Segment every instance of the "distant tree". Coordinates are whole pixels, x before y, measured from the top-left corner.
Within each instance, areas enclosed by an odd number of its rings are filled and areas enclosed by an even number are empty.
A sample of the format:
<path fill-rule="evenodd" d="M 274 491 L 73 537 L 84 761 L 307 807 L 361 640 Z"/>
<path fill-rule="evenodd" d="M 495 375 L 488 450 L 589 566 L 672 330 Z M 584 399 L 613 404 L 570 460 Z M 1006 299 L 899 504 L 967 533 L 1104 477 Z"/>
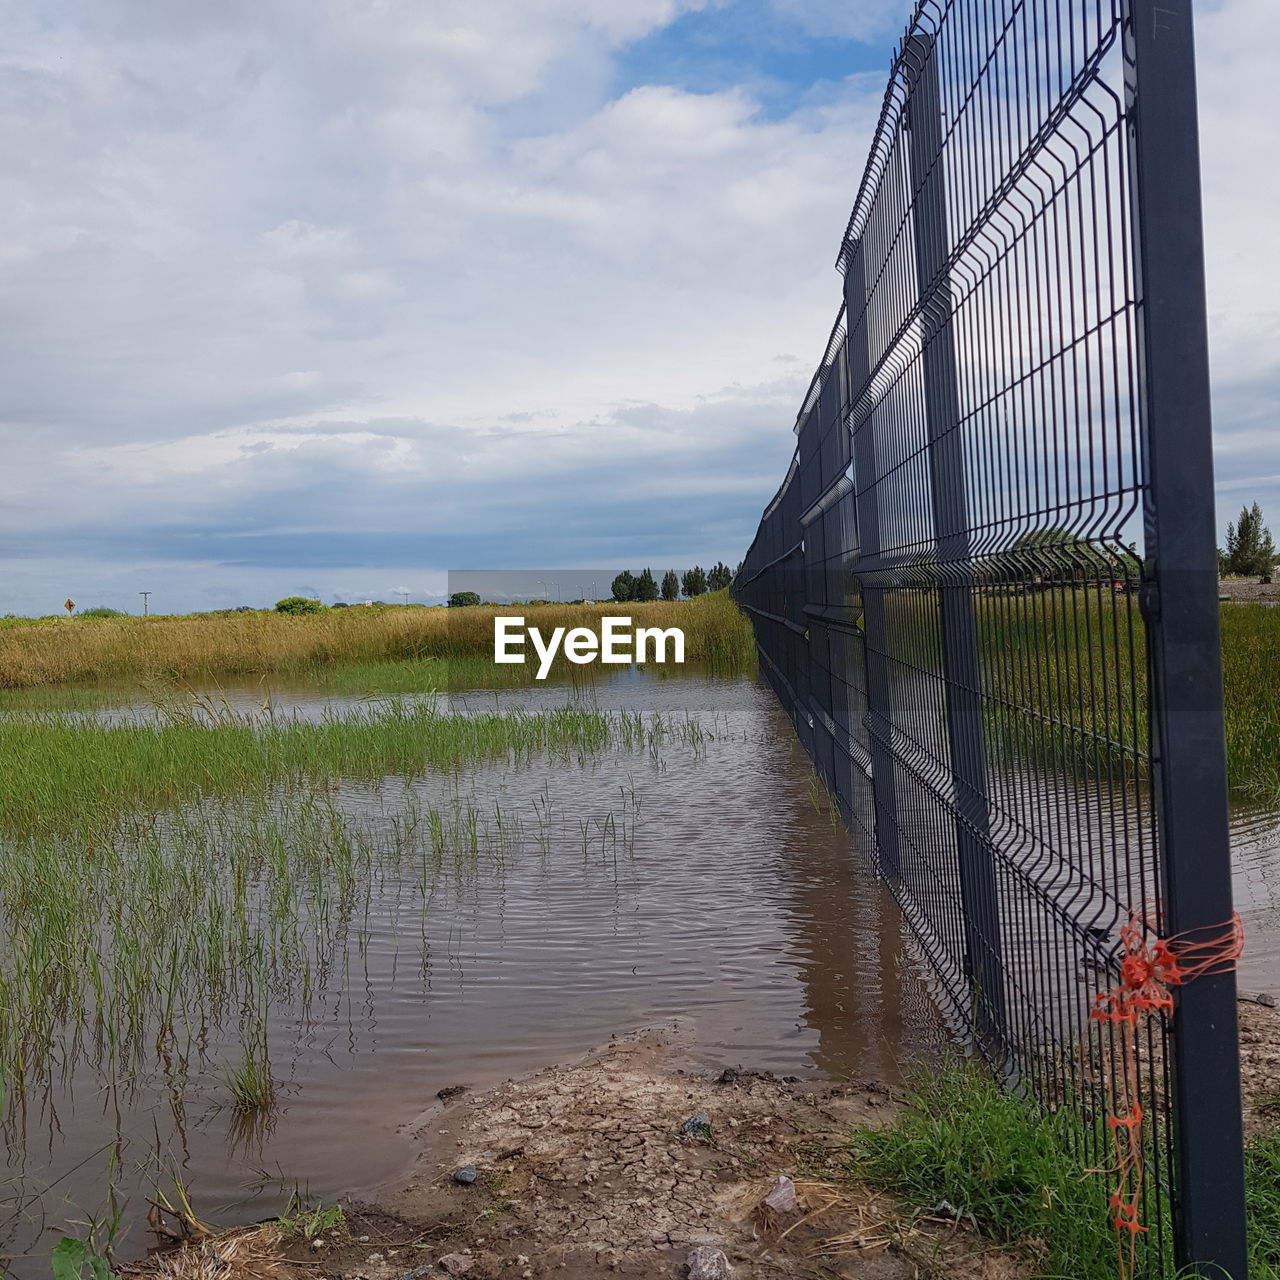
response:
<path fill-rule="evenodd" d="M 242 605 L 241 606 L 237 606 L 231 611 L 237 613 L 243 613 L 256 612 L 253 606 Z M 336 605 L 333 607 L 346 607 Z"/>
<path fill-rule="evenodd" d="M 740 560 L 734 570 L 734 578 L 738 577 L 742 572 L 745 564 L 745 560 Z"/>
<path fill-rule="evenodd" d="M 1226 548 L 1220 555 L 1220 561 L 1226 573 L 1248 576 L 1256 576 L 1270 574 L 1277 560 L 1277 552 L 1269 529 L 1264 525 L 1262 512 L 1258 503 L 1254 502 L 1250 508 L 1242 508 L 1237 523 L 1228 525 Z"/>
<path fill-rule="evenodd" d="M 673 601 L 678 600 L 680 593 L 679 577 L 674 570 L 669 570 L 664 574 L 661 584 L 661 596 L 664 601 Z"/>
<path fill-rule="evenodd" d="M 478 606 L 481 602 L 479 594 L 473 591 L 463 591 L 452 593 L 449 597 L 448 605 L 452 608 Z"/>
<path fill-rule="evenodd" d="M 618 602 L 625 602 L 635 599 L 637 580 L 629 570 L 624 570 L 612 581 L 612 589 L 613 599 Z"/>
<path fill-rule="evenodd" d="M 81 618 L 100 619 L 123 617 L 127 615 L 121 611 L 103 606 L 98 606 L 82 610 L 78 616 Z"/>
<path fill-rule="evenodd" d="M 729 567 L 722 562 L 717 562 L 707 575 L 707 581 L 708 589 L 713 591 L 727 588 L 733 576 Z"/>
<path fill-rule="evenodd" d="M 638 601 L 647 602 L 656 601 L 659 597 L 659 590 L 658 585 L 650 569 L 646 567 L 636 581 L 635 594 L 634 598 Z"/>
<path fill-rule="evenodd" d="M 684 593 L 688 598 L 693 598 L 707 591 L 707 579 L 705 571 L 700 566 L 695 566 L 682 575 L 682 585 Z"/>
<path fill-rule="evenodd" d="M 301 615 L 321 612 L 325 607 L 319 599 L 312 599 L 299 596 L 295 596 L 276 601 L 275 610 L 280 613 L 297 616 Z"/>
<path fill-rule="evenodd" d="M 349 603 L 341 601 L 336 601 L 331 607 L 335 609 L 340 609 L 349 608 Z"/>

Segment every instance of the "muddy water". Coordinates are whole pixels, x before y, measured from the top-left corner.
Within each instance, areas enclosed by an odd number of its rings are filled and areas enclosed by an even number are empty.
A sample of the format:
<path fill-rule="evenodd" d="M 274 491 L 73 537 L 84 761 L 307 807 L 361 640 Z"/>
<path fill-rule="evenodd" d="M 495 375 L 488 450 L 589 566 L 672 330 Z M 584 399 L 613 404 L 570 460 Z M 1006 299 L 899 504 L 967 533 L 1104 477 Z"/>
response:
<path fill-rule="evenodd" d="M 47 1251 L 64 1229 L 123 1207 L 118 1253 L 126 1258 L 146 1247 L 144 1195 L 180 1177 L 202 1215 L 222 1223 L 255 1220 L 283 1211 L 295 1189 L 311 1201 L 372 1192 L 403 1174 L 413 1155 L 407 1128 L 447 1085 L 488 1083 L 578 1054 L 612 1035 L 677 1016 L 691 1020 L 697 1047 L 710 1063 L 765 1068 L 784 1074 L 896 1078 L 901 1062 L 935 1054 L 943 1032 L 905 953 L 900 915 L 814 796 L 809 766 L 771 692 L 754 682 L 655 678 L 636 671 L 586 692 L 599 706 L 695 715 L 714 735 L 701 749 L 674 743 L 657 752 L 609 753 L 582 762 L 478 767 L 460 779 L 388 780 L 379 790 L 342 785 L 335 802 L 353 822 L 393 822 L 411 787 L 433 802 L 452 787 L 480 809 L 541 816 L 507 852 L 443 875 L 425 912 L 412 885 L 383 874 L 361 922 L 343 940 L 306 1013 L 283 997 L 270 1012 L 270 1053 L 281 1094 L 270 1124 L 245 1130 L 228 1105 L 224 1064 L 234 1056 L 234 1027 L 215 1034 L 179 1077 L 163 1062 L 104 1087 L 111 1074 L 84 1064 L 30 1099 L 17 1120 L 2 1179 L 8 1227 L 0 1241 L 16 1277 L 48 1276 Z M 564 687 L 452 696 L 453 709 L 564 704 Z M 302 697 L 295 707 L 309 715 L 323 704 Z"/>

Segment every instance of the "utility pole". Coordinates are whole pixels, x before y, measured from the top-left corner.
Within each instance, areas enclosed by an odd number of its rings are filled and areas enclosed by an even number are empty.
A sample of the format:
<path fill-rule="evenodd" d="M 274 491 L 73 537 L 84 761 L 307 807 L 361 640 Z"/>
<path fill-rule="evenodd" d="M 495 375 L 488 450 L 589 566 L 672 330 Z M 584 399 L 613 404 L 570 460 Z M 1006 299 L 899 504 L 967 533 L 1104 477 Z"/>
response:
<path fill-rule="evenodd" d="M 143 597 L 144 605 L 143 617 L 147 617 L 149 612 L 149 597 L 152 592 L 150 591 L 140 591 L 139 594 Z"/>
<path fill-rule="evenodd" d="M 403 597 L 403 604 L 407 607 L 410 592 L 403 590 L 396 592 Z"/>

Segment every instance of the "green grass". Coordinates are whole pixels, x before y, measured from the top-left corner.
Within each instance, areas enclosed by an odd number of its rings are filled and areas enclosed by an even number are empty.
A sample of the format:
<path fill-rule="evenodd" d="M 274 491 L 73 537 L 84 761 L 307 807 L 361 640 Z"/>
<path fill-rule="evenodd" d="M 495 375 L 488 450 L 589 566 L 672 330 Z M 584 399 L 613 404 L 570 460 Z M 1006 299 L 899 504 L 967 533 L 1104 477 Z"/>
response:
<path fill-rule="evenodd" d="M 339 1206 L 316 1206 L 316 1207 L 281 1216 L 278 1220 L 279 1227 L 286 1234 L 295 1234 L 309 1240 L 317 1236 L 347 1231 L 347 1222 L 343 1209 Z"/>
<path fill-rule="evenodd" d="M 1037 1274 L 1047 1280 L 1115 1280 L 1116 1244 L 1106 1205 L 1108 1189 L 1102 1177 L 1083 1177 L 1082 1167 L 1072 1154 L 1075 1120 L 1065 1113 L 1041 1118 L 1026 1103 L 1001 1091 L 980 1069 L 956 1067 L 922 1078 L 909 1094 L 906 1106 L 889 1129 L 860 1128 L 853 1134 L 849 1168 L 850 1175 L 890 1191 L 924 1214 L 945 1200 L 992 1239 L 1012 1243 L 1040 1240 L 1045 1244 Z"/>
<path fill-rule="evenodd" d="M 543 712 L 465 716 L 441 714 L 427 703 L 393 700 L 316 723 L 284 718 L 263 723 L 225 713 L 215 726 L 191 716 L 168 723 L 107 726 L 53 716 L 9 717 L 0 721 L 0 828 L 16 834 L 74 830 L 91 837 L 124 813 L 153 814 L 199 797 L 261 794 L 276 783 L 324 784 L 339 778 L 373 781 L 392 775 L 414 778 L 428 771 L 449 772 L 483 761 L 543 754 L 573 759 L 615 745 L 630 749 L 671 734 L 698 736 L 697 722 L 654 718 L 568 706 Z"/>
<path fill-rule="evenodd" d="M 1246 1200 L 1250 1234 L 1250 1280 L 1280 1280 L 1280 1135 L 1268 1134 L 1253 1139 L 1246 1150 Z"/>
<path fill-rule="evenodd" d="M 1257 604 L 1234 604 L 1222 608 L 1222 634 L 1224 657 L 1224 694 L 1228 756 L 1233 788 L 1245 796 L 1270 804 L 1280 803 L 1280 610 Z"/>
<path fill-rule="evenodd" d="M 1079 1119 L 1067 1109 L 1045 1116 L 1033 1104 L 1001 1091 L 985 1070 L 967 1065 L 949 1067 L 918 1077 L 894 1122 L 886 1128 L 857 1128 L 852 1135 L 847 1162 L 848 1175 L 894 1193 L 909 1206 L 926 1215 L 944 1200 L 994 1240 L 1025 1247 L 1037 1280 L 1114 1280 L 1117 1273 L 1117 1240 L 1107 1203 L 1111 1175 L 1088 1168 L 1076 1153 L 1085 1147 Z M 1253 1139 L 1245 1156 L 1251 1280 L 1280 1280 L 1280 1134 Z M 1155 1232 L 1140 1238 L 1138 1274 L 1142 1274 L 1142 1250 L 1154 1248 Z"/>
<path fill-rule="evenodd" d="M 226 1082 L 233 1109 L 241 1115 L 250 1115 L 270 1108 L 275 1100 L 276 1085 L 272 1075 L 265 1042 L 254 1036 L 245 1044 L 241 1057 L 227 1069 Z"/>
<path fill-rule="evenodd" d="M 0 752 L 12 766 L 0 778 L 0 1064 L 10 1114 L 54 1073 L 86 1061 L 108 1082 L 172 1063 L 179 1090 L 189 1065 L 234 1032 L 222 1081 L 233 1109 L 246 1116 L 269 1107 L 272 1083 L 264 1030 L 269 1009 L 285 1005 L 304 1019 L 354 946 L 364 946 L 370 904 L 389 881 L 408 937 L 421 936 L 437 894 L 468 891 L 480 874 L 499 879 L 522 850 L 565 848 L 613 862 L 633 845 L 637 808 L 626 796 L 600 815 L 561 815 L 548 795 L 521 813 L 481 807 L 460 785 L 469 764 L 543 757 L 581 765 L 602 749 L 656 756 L 668 746 L 699 752 L 706 735 L 696 720 L 570 709 L 528 715 L 445 716 L 394 702 L 347 722 L 276 722 L 257 729 L 234 719 L 215 726 L 189 722 L 110 729 L 46 717 L 0 724 Z M 431 771 L 439 776 L 424 792 L 405 784 Z"/>
<path fill-rule="evenodd" d="M 1135 598 L 1091 589 L 1056 589 L 1022 596 L 980 595 L 975 598 L 980 654 L 988 693 L 987 718 L 989 740 L 1008 762 L 1043 772 L 1067 771 L 1118 778 L 1119 754 L 1099 744 L 1105 740 L 1145 752 L 1148 729 L 1145 632 Z M 1236 798 L 1275 804 L 1280 798 L 1280 611 L 1258 603 L 1228 604 L 1221 609 L 1225 726 L 1230 787 Z M 939 631 L 936 613 L 916 598 L 898 604 L 900 634 L 908 635 L 909 659 L 927 667 L 938 662 Z"/>

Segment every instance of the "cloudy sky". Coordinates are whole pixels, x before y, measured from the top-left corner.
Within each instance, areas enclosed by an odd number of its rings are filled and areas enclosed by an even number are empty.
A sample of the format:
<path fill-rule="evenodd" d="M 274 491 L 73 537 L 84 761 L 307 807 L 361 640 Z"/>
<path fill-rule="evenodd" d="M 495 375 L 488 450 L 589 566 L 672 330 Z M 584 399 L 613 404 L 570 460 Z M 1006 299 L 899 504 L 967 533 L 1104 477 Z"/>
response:
<path fill-rule="evenodd" d="M 899 0 L 166 0 L 0 0 L 0 352 L 0 612 L 50 613 L 65 600 L 135 609 L 144 588 L 161 611 L 268 603 L 285 594 L 424 599 L 444 590 L 446 568 L 737 562 L 791 454 L 793 417 L 839 302 L 834 260 L 878 110 L 891 47 L 910 7 Z M 1270 101 L 1280 68 L 1280 6 L 1273 0 L 1197 0 L 1221 524 L 1256 497 L 1280 527 L 1280 464 L 1274 433 L 1280 388 L 1280 123 Z"/>

